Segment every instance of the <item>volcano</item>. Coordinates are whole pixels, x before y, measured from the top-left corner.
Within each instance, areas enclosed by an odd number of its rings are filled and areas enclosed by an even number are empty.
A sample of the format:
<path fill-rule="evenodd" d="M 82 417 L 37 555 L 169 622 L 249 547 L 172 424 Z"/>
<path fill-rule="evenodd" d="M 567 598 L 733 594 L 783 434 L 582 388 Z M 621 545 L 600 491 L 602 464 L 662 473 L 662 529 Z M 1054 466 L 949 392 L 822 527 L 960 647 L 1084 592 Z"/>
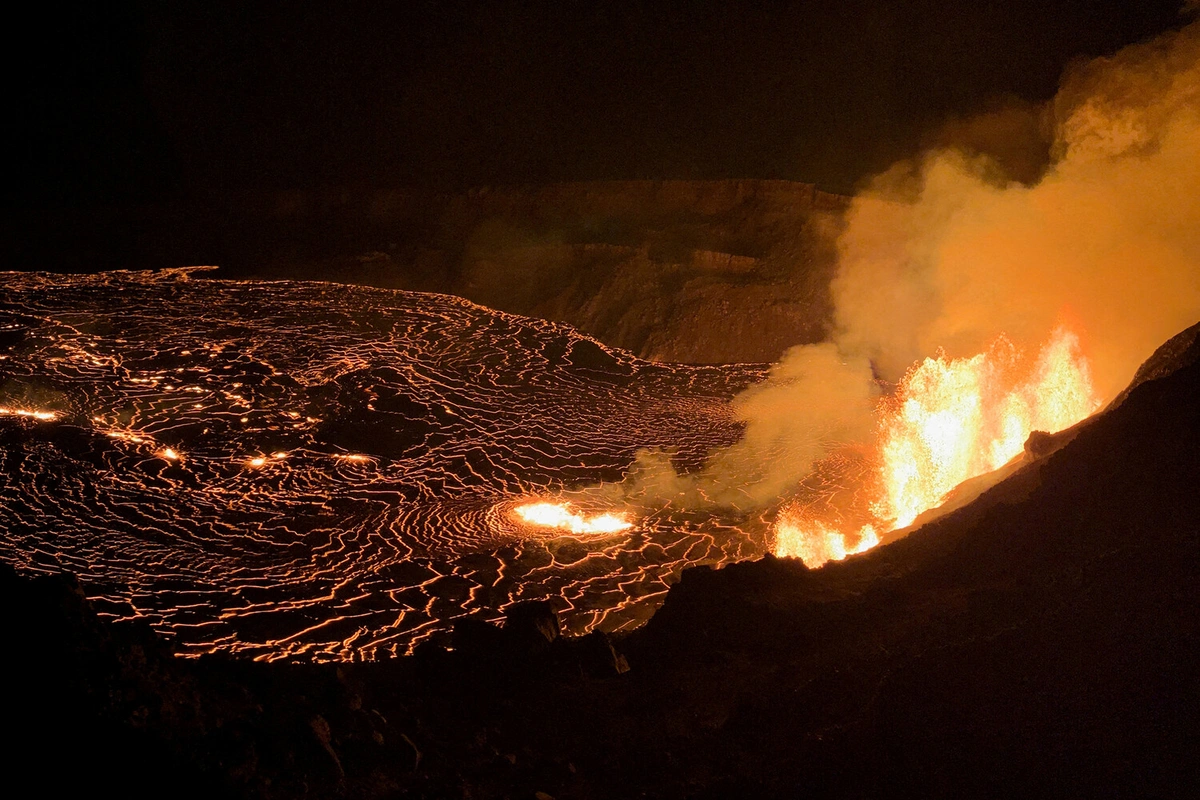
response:
<path fill-rule="evenodd" d="M 1200 477 L 1200 6 L 1196 0 L 1022 4 L 755 4 L 408 3 L 377 11 L 284 9 L 215 2 L 189 10 L 127 1 L 21 21 L 31 55 L 9 72 L 13 141 L 0 240 L 0 553 L 9 793 L 56 796 L 551 800 L 849 797 L 1190 797 L 1197 794 Z"/>

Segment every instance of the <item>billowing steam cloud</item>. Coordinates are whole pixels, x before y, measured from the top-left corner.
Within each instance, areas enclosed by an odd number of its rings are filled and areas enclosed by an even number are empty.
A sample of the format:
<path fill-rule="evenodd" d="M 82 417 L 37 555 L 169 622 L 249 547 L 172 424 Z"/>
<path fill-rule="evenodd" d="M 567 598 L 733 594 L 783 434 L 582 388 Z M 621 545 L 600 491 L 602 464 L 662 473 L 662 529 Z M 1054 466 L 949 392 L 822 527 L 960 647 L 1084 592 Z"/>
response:
<path fill-rule="evenodd" d="M 771 502 L 808 473 L 814 461 L 839 444 L 870 438 L 877 379 L 898 380 L 913 362 L 943 349 L 952 357 L 978 353 L 1002 331 L 1018 346 L 1034 351 L 1064 321 L 1081 334 L 1099 394 L 1110 400 L 1159 343 L 1200 318 L 1200 22 L 1179 31 L 1072 69 L 1043 117 L 1052 125 L 1051 163 L 1040 179 L 1023 184 L 1009 179 L 997 161 L 955 149 L 940 149 L 890 169 L 854 200 L 840 244 L 840 269 L 832 287 L 836 326 L 832 342 L 791 349 L 766 382 L 741 395 L 734 406 L 747 426 L 742 442 L 713 456 L 704 472 L 684 479 L 674 476 L 665 460 L 646 453 L 630 476 L 639 491 L 733 505 Z"/>
<path fill-rule="evenodd" d="M 991 162 L 952 151 L 929 152 L 919 163 L 897 165 L 854 202 L 840 247 L 841 265 L 834 287 L 839 346 L 845 352 L 867 355 L 886 378 L 898 378 L 911 363 L 943 346 L 951 357 L 978 352 L 1001 330 L 1018 343 L 1035 348 L 1061 319 L 1072 322 L 1084 336 L 1099 391 L 1108 398 L 1117 392 L 1156 345 L 1200 317 L 1200 24 L 1088 64 L 1069 73 L 1050 110 L 1055 127 L 1054 164 L 1032 187 L 1005 181 Z"/>
<path fill-rule="evenodd" d="M 747 390 L 734 400 L 734 412 L 747 427 L 740 442 L 712 454 L 701 473 L 678 477 L 665 454 L 643 451 L 624 485 L 625 502 L 638 501 L 638 492 L 653 505 L 670 498 L 691 508 L 711 505 L 752 508 L 773 503 L 808 473 L 815 462 L 848 442 L 866 440 L 874 428 L 873 410 L 878 396 L 875 384 L 870 379 L 870 364 L 862 357 L 845 357 L 832 342 L 794 348 L 771 372 L 769 379 Z"/>

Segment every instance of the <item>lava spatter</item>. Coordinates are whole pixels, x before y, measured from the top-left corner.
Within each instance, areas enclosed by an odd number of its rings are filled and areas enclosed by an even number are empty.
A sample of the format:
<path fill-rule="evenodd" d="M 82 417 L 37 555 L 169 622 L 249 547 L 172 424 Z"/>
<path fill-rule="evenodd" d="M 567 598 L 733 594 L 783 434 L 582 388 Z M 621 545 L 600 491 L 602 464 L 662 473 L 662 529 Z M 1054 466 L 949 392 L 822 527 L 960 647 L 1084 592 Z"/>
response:
<path fill-rule="evenodd" d="M 1026 441 L 1034 430 L 1056 433 L 1088 417 L 1100 407 L 1077 335 L 1061 326 L 1042 347 L 1032 366 L 1004 336 L 998 337 L 987 351 L 969 358 L 947 359 L 943 354 L 912 366 L 894 394 L 879 405 L 879 437 L 875 452 L 865 460 L 875 464 L 875 477 L 851 482 L 859 491 L 856 516 L 863 521 L 848 526 L 836 508 L 805 508 L 794 502 L 782 509 L 774 523 L 775 555 L 801 558 L 811 568 L 871 549 L 880 543 L 879 531 L 889 532 L 909 526 L 922 514 L 941 505 L 952 490 L 972 478 L 997 470 L 1022 453 Z M 829 463 L 809 477 L 818 478 L 844 471 L 844 465 Z M 834 497 L 833 491 L 809 493 L 821 501 Z M 864 505 L 862 491 L 877 495 Z"/>

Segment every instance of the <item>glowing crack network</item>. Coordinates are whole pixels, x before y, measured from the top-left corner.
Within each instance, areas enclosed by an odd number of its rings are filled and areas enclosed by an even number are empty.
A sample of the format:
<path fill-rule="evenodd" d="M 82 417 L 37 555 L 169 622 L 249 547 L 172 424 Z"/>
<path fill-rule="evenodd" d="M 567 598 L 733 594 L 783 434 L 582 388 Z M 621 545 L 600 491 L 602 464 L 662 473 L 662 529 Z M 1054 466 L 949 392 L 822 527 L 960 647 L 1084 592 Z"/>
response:
<path fill-rule="evenodd" d="M 759 556 L 766 542 L 745 523 L 671 507 L 628 515 L 621 509 L 574 506 L 587 519 L 609 520 L 595 528 L 523 522 L 518 506 L 557 501 L 581 486 L 620 479 L 642 447 L 667 449 L 681 469 L 696 468 L 711 449 L 735 442 L 740 433 L 727 401 L 765 373 L 755 366 L 700 367 L 656 364 L 605 347 L 567 326 L 500 313 L 454 297 L 318 283 L 201 280 L 194 269 L 78 276 L 7 273 L 0 288 L 0 535 L 4 559 L 23 572 L 74 572 L 101 613 L 118 620 L 144 619 L 175 640 L 184 655 L 223 651 L 260 659 L 342 660 L 405 653 L 423 639 L 441 637 L 465 614 L 497 620 L 514 601 L 551 599 L 571 633 L 628 628 L 645 620 L 684 567 Z"/>

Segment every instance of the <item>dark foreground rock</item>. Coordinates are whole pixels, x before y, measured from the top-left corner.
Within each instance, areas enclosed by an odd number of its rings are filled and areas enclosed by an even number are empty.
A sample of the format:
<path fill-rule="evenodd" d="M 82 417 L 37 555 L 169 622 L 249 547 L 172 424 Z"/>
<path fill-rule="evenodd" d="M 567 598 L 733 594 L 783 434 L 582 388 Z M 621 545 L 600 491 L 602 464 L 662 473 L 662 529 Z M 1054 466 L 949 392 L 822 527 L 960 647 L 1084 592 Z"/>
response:
<path fill-rule="evenodd" d="M 1164 360 L 1115 407 L 969 505 L 890 545 L 818 571 L 779 558 L 687 572 L 649 625 L 620 640 L 562 638 L 547 608 L 518 606 L 504 628 L 464 621 L 452 652 L 428 647 L 398 662 L 317 666 L 178 660 L 146 630 L 98 622 L 69 578 L 20 579 L 7 570 L 0 581 L 9 621 L 9 691 L 18 711 L 6 720 L 18 744 L 8 752 L 8 780 L 62 790 L 262 797 L 578 798 L 859 797 L 1189 797 L 1200 783 L 1200 370 L 1188 346 Z M 49 758 L 51 772 L 32 766 Z"/>

